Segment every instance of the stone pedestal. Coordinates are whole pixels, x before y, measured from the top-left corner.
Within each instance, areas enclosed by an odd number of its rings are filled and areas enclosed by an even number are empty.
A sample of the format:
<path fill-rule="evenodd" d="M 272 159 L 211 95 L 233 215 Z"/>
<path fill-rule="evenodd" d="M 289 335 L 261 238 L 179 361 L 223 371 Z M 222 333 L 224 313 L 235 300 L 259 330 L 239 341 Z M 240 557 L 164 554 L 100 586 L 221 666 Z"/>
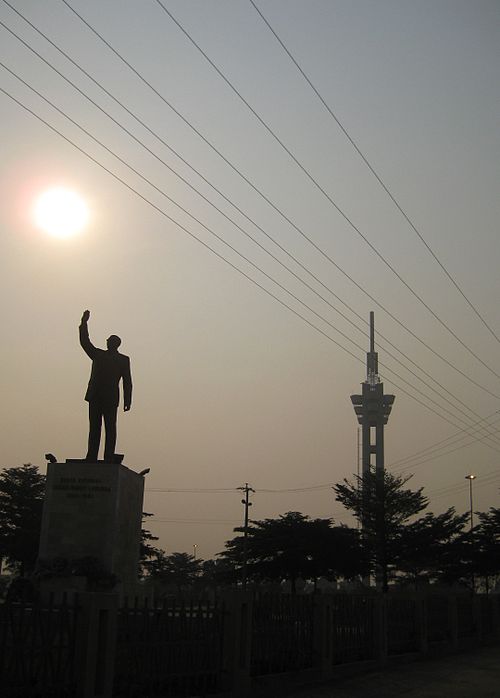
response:
<path fill-rule="evenodd" d="M 39 558 L 45 560 L 60 558 L 75 560 L 87 557 L 97 558 L 108 571 L 116 575 L 122 584 L 131 584 L 137 581 L 140 550 L 144 478 L 135 472 L 120 464 L 73 462 L 61 463 L 49 463 L 40 541 Z"/>

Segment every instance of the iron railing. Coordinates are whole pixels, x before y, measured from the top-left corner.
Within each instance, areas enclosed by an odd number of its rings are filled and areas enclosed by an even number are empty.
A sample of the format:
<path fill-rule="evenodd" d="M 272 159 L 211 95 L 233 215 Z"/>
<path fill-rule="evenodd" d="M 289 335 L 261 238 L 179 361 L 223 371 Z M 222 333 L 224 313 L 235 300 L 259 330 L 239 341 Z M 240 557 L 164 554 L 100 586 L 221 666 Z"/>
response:
<path fill-rule="evenodd" d="M 419 651 L 419 631 L 417 613 L 417 605 L 418 601 L 416 597 L 396 596 L 387 595 L 387 650 L 389 655 L 406 653 Z"/>
<path fill-rule="evenodd" d="M 449 642 L 451 638 L 451 618 L 449 601 L 447 596 L 434 594 L 431 594 L 426 597 L 426 608 L 427 638 L 429 643 L 442 643 Z"/>
<path fill-rule="evenodd" d="M 222 648 L 224 620 L 223 615 L 223 605 L 214 603 L 173 601 L 164 602 L 160 607 L 152 607 L 146 603 L 136 603 L 132 606 L 125 605 L 118 611 L 115 677 L 115 696 L 161 696 L 165 697 L 192 696 L 203 696 L 215 693 L 220 689 Z"/>
<path fill-rule="evenodd" d="M 331 637 L 333 664 L 340 664 L 371 659 L 374 657 L 374 599 L 371 595 L 345 594 L 332 595 L 330 600 L 331 616 L 329 632 Z"/>
<path fill-rule="evenodd" d="M 474 612 L 474 598 L 470 595 L 460 595 L 456 597 L 457 619 L 457 635 L 459 639 L 466 638 L 471 638 L 477 634 L 477 624 Z"/>
<path fill-rule="evenodd" d="M 76 672 L 76 632 L 79 609 L 77 597 L 70 604 L 64 599 L 56 606 L 50 602 L 46 604 L 9 601 L 0 604 L 0 684 L 3 697 L 18 696 L 50 696 L 54 698 L 68 698 L 75 695 Z"/>
<path fill-rule="evenodd" d="M 256 594 L 253 603 L 251 653 L 251 676 L 305 670 L 314 666 L 314 600 L 312 596 L 277 594 Z"/>
<path fill-rule="evenodd" d="M 105 663 L 114 673 L 114 697 L 119 698 L 181 698 L 218 694 L 248 686 L 250 678 L 310 670 L 334 673 L 338 665 L 373 660 L 384 662 L 388 656 L 426 650 L 427 646 L 439 644 L 443 649 L 500 639 L 499 603 L 496 597 L 431 593 L 425 596 L 336 593 L 331 595 L 243 594 L 234 592 L 215 602 L 168 600 L 159 607 L 144 603 L 124 604 L 120 609 L 98 594 L 76 596 L 70 604 L 64 597 L 59 604 L 9 601 L 0 604 L 0 692 L 3 698 L 74 698 L 77 686 L 85 679 L 91 686 L 95 676 L 89 672 L 87 659 L 96 654 L 96 647 L 105 648 Z M 89 621 L 100 617 L 108 619 L 104 625 Z"/>

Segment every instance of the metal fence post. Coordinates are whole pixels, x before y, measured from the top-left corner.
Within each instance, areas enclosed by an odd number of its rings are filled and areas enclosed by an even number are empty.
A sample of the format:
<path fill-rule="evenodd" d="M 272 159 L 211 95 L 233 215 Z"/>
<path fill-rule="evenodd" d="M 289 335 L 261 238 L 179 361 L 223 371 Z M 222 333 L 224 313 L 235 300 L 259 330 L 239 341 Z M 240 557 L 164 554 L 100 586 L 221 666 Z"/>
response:
<path fill-rule="evenodd" d="M 456 649 L 458 646 L 458 611 L 457 596 L 454 594 L 450 594 L 448 597 L 448 635 L 450 644 L 452 648 Z"/>
<path fill-rule="evenodd" d="M 384 594 L 377 594 L 374 598 L 373 610 L 374 614 L 374 658 L 381 664 L 385 664 L 388 656 L 388 621 L 387 600 Z"/>
<path fill-rule="evenodd" d="M 494 594 L 489 594 L 488 599 L 489 597 L 490 606 L 493 619 L 493 634 L 496 639 L 500 639 L 500 611 L 498 595 Z"/>
<path fill-rule="evenodd" d="M 314 601 L 314 645 L 315 665 L 320 671 L 322 678 L 329 678 L 333 673 L 332 646 L 332 599 L 331 595 L 316 595 Z"/>
<path fill-rule="evenodd" d="M 472 599 L 472 608 L 473 620 L 475 632 L 475 638 L 480 645 L 483 639 L 482 616 L 482 598 L 479 594 L 475 594 Z"/>
<path fill-rule="evenodd" d="M 79 603 L 80 607 L 78 611 L 75 657 L 77 684 L 77 698 L 111 698 L 113 691 L 113 686 L 116 640 L 118 598 L 117 594 L 111 593 L 86 592 L 79 595 Z"/>
<path fill-rule="evenodd" d="M 429 646 L 428 637 L 428 607 L 426 595 L 417 595 L 415 600 L 416 608 L 416 618 L 418 637 L 418 648 L 420 653 L 424 655 L 428 653 Z"/>
<path fill-rule="evenodd" d="M 224 609 L 224 620 L 222 666 L 222 688 L 229 691 L 228 695 L 235 698 L 242 698 L 248 695 L 250 690 L 250 672 L 252 629 L 252 597 L 250 592 L 226 592 L 223 597 Z"/>

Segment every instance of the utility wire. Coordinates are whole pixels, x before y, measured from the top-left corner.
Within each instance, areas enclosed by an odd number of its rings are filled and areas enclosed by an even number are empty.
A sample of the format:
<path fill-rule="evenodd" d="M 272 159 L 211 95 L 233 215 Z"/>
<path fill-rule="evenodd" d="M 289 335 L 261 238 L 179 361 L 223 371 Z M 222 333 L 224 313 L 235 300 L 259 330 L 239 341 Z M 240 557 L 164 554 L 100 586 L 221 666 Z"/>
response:
<path fill-rule="evenodd" d="M 482 475 L 477 477 L 478 483 L 476 484 L 484 483 L 482 484 L 487 484 L 500 476 L 500 468 L 495 469 L 487 472 Z M 455 489 L 464 488 L 468 488 L 468 485 L 465 483 L 459 483 L 459 484 L 448 486 L 444 486 L 431 491 L 430 494 L 445 493 Z"/>
<path fill-rule="evenodd" d="M 432 462 L 438 458 L 448 455 L 462 449 L 475 443 L 479 440 L 477 439 L 450 449 L 438 454 L 432 454 L 428 457 L 415 463 L 411 463 L 401 468 L 396 470 L 395 472 L 400 473 L 406 472 L 422 465 L 429 462 Z"/>
<path fill-rule="evenodd" d="M 357 361 L 363 363 L 363 360 L 344 347 L 320 328 L 315 325 L 309 320 L 247 274 L 218 252 L 211 247 L 140 192 L 78 145 L 29 107 L 23 103 L 2 87 L 0 87 L 0 91 L 23 109 L 58 135 L 75 148 L 82 154 L 106 172 L 159 213 L 182 230 L 193 239 L 197 241 L 236 271 L 238 272 L 270 296 L 321 334 L 327 339 L 335 344 L 346 352 Z M 409 395 L 406 390 L 399 388 Z M 431 410 L 440 416 L 438 412 Z"/>
<path fill-rule="evenodd" d="M 71 84 L 74 88 L 78 90 L 81 94 L 89 99 L 79 88 L 70 81 L 63 75 L 52 66 L 36 52 L 35 53 L 36 55 L 43 60 L 58 73 L 62 77 Z M 106 147 L 106 146 L 96 139 L 84 129 L 78 124 L 72 120 L 71 120 L 75 125 L 82 130 L 90 137 L 94 139 L 97 143 L 106 149 L 107 149 L 109 153 L 110 151 L 115 157 L 119 157 L 118 156 L 108 149 Z M 22 79 L 5 66 L 2 66 L 10 72 L 16 77 L 23 82 L 24 82 L 25 85 L 31 89 L 33 89 L 24 81 L 22 81 Z M 20 40 L 25 45 L 29 48 L 30 48 L 30 50 L 34 51 L 31 47 L 27 46 L 28 45 L 19 38 L 16 34 L 13 35 Z M 116 123 L 120 126 L 121 126 L 115 119 L 107 114 L 107 112 L 103 112 Z M 48 101 L 45 97 L 35 90 L 34 90 L 40 97 L 46 101 Z M 164 193 L 166 192 L 160 192 L 164 195 L 172 201 L 173 201 L 174 204 L 179 205 Z M 352 342 L 352 340 L 348 337 L 345 334 L 341 333 L 347 340 Z M 318 315 L 315 311 L 309 308 L 309 306 L 304 306 L 306 307 L 310 310 L 317 315 Z M 397 374 L 395 374 L 399 377 L 405 382 L 408 384 L 408 383 L 405 379 L 401 377 Z M 57 106 L 56 108 L 51 102 L 48 102 L 51 106 L 57 110 Z M 302 303 L 303 302 L 295 296 L 293 296 L 295 299 Z M 129 135 L 130 135 L 137 140 L 132 134 L 125 129 Z M 150 181 L 146 179 L 145 181 L 146 181 L 153 186 L 155 186 Z M 62 110 L 58 110 L 61 113 L 69 119 L 69 117 L 67 117 L 67 115 L 62 112 L 60 111 Z M 128 166 L 121 158 L 117 158 L 122 162 Z M 138 173 L 137 172 L 136 170 L 133 170 L 134 172 L 140 176 L 143 176 Z M 192 214 L 188 214 L 190 213 L 184 210 L 186 209 L 181 209 L 189 215 L 191 215 Z M 207 228 L 207 230 L 213 234 L 215 234 L 211 230 Z M 334 329 L 337 329 L 330 324 L 332 323 L 327 323 Z M 93 100 L 89 100 L 95 105 L 96 104 Z M 199 220 L 195 218 L 194 220 L 195 220 L 201 224 L 202 225 L 200 221 L 197 221 Z M 288 292 L 286 288 L 285 290 L 284 287 L 280 286 L 287 292 Z M 421 394 L 425 396 L 425 394 L 420 391 L 419 391 Z M 433 389 L 432 386 L 427 386 L 429 387 L 432 389 Z M 324 320 L 325 319 L 320 317 L 322 316 L 317 316 L 319 317 Z M 435 402 L 437 401 L 432 401 L 436 404 L 439 404 Z M 355 345 L 359 348 L 360 348 L 359 345 Z M 272 281 L 271 277 L 268 276 L 268 279 L 269 277 Z M 157 187 L 154 187 L 160 191 Z M 234 250 L 235 249 L 231 247 L 231 249 L 232 249 Z M 247 260 L 245 257 L 246 261 L 248 261 L 250 260 Z M 451 414 L 449 411 L 447 412 L 450 414 Z M 259 270 L 261 269 L 257 267 Z M 101 111 L 103 111 L 102 108 Z M 4 24 L 3 26 L 5 26 Z M 96 106 L 98 106 L 97 104 Z M 206 227 L 205 225 L 204 227 Z M 325 322 L 327 322 L 326 320 Z M 416 375 L 415 373 L 414 375 Z M 426 385 L 428 385 L 427 383 Z M 425 384 L 425 381 L 424 382 Z"/>
<path fill-rule="evenodd" d="M 271 493 L 273 494 L 278 493 L 280 494 L 285 493 L 289 493 L 311 491 L 327 490 L 331 488 L 335 483 L 325 483 L 327 484 L 322 484 L 311 486 L 295 488 L 288 488 L 272 489 L 260 488 L 256 489 L 256 492 L 261 493 Z"/>
<path fill-rule="evenodd" d="M 387 467 L 394 467 L 404 463 L 409 460 L 420 457 L 422 454 L 426 454 L 430 451 L 437 450 L 446 446 L 441 446 L 449 441 L 453 441 L 460 440 L 467 437 L 465 436 L 460 436 L 463 430 L 461 428 L 459 431 L 454 433 L 447 437 L 438 441 L 412 454 L 391 462 Z M 500 413 L 500 410 L 497 410 L 486 417 L 479 420 L 471 426 L 475 426 L 490 419 Z M 489 425 L 487 426 L 492 426 L 497 420 Z"/>
<path fill-rule="evenodd" d="M 268 294 L 328 339 L 338 345 L 357 359 L 359 358 L 352 354 L 320 329 L 318 328 L 292 308 L 286 304 L 253 279 L 246 274 L 192 233 L 139 192 L 132 187 L 79 146 L 72 141 L 28 107 L 21 102 L 7 91 L 0 87 L 0 91 L 8 97 L 15 103 L 26 111 L 75 148 L 89 159 L 100 167 L 162 215 L 172 222 L 193 238 L 199 242 L 205 247 Z M 302 491 L 317 489 L 326 489 L 332 485 L 319 485 L 306 488 L 291 488 L 282 490 L 283 492 Z M 221 490 L 210 489 L 205 491 L 224 491 L 234 491 L 238 488 L 225 488 Z M 267 490 L 263 489 L 262 492 L 277 492 L 280 490 Z M 494 471 L 495 475 L 489 479 L 494 479 L 499 475 L 498 471 Z M 149 491 L 163 491 L 155 488 Z M 172 490 L 165 491 L 189 491 L 187 490 Z M 200 487 L 197 491 L 204 491 Z M 449 488 L 450 491 L 455 488 Z"/>
<path fill-rule="evenodd" d="M 56 69 L 35 51 L 29 46 L 21 39 L 7 27 L 2 23 L 2 25 L 6 28 L 12 33 L 26 46 L 31 50 L 48 65 L 54 70 L 70 84 L 81 94 L 85 97 L 91 101 L 91 103 L 98 107 L 102 111 L 111 119 L 118 125 L 123 128 L 119 122 L 118 122 L 106 112 L 101 108 L 92 100 L 84 93 L 73 83 L 66 78 L 62 73 Z M 83 129 L 82 130 L 88 135 L 95 140 L 103 147 L 106 148 L 106 146 L 99 141 L 96 140 L 93 136 Z M 124 129 L 127 133 L 137 141 L 143 145 L 141 141 L 138 141 L 138 139 L 126 129 Z M 347 340 L 352 342 L 352 340 L 344 334 L 342 333 L 343 335 Z M 50 102 L 49 103 L 53 108 L 57 109 L 57 107 Z M 11 71 L 9 70 L 11 69 L 6 68 L 8 70 L 13 74 L 19 79 L 22 80 Z M 42 99 L 46 99 L 38 92 L 37 93 Z M 168 197 L 163 191 L 162 193 L 168 198 L 172 201 L 174 201 L 169 197 Z M 72 122 L 80 128 L 81 128 L 76 122 L 72 121 Z M 155 186 L 148 180 L 144 180 L 146 181 L 153 186 Z M 149 152 L 153 152 L 146 147 L 148 146 L 144 146 Z M 185 209 L 181 209 L 189 215 L 192 215 L 188 213 L 190 212 L 186 212 Z M 32 89 L 27 83 L 23 83 L 31 89 Z M 116 157 L 118 157 L 108 149 L 106 149 L 110 152 Z M 137 173 L 137 171 L 133 170 L 136 174 L 140 174 L 138 175 L 141 176 L 140 173 Z M 297 301 L 298 299 L 300 303 L 301 302 L 300 300 L 295 297 L 297 296 L 293 296 Z M 400 377 L 403 381 L 407 382 L 404 378 Z M 197 220 L 199 219 L 194 219 L 202 225 L 200 221 Z M 68 118 L 70 118 L 62 112 L 60 112 Z M 311 310 L 313 310 L 308 307 L 310 306 L 305 306 L 309 309 Z M 28 22 L 30 25 L 31 26 L 35 26 L 33 25 L 32 24 Z M 329 323 L 332 328 L 335 329 L 331 324 Z M 434 389 L 430 386 L 427 386 L 431 389 Z M 175 204 L 178 205 L 176 202 L 172 202 Z M 360 348 L 359 345 L 355 345 L 359 348 Z M 122 162 L 125 162 L 124 161 L 119 158 Z M 214 234 L 213 231 L 208 230 Z M 424 395 L 421 391 L 419 392 L 423 395 Z M 266 248 L 262 248 L 266 251 L 268 251 L 264 249 Z M 315 313 L 315 311 L 311 311 L 314 313 Z M 436 403 L 434 400 L 435 404 L 437 404 L 439 403 Z M 447 412 L 450 414 L 451 414 L 449 411 Z M 8 3 L 10 7 L 10 5 L 8 2 L 7 5 Z M 127 164 L 128 163 L 123 163 L 125 164 Z M 234 248 L 230 248 L 233 249 L 234 251 Z M 324 321 L 324 318 L 320 318 L 323 319 Z M 24 16 L 23 19 L 25 19 Z M 46 38 L 45 35 L 44 38 Z M 285 291 L 287 290 L 285 289 L 284 289 Z M 275 259 L 274 256 L 273 258 Z M 53 43 L 52 41 L 51 43 Z M 165 162 L 164 164 L 166 164 Z M 244 230 L 243 232 L 245 232 Z M 251 239 L 253 239 L 252 237 Z M 248 261 L 247 259 L 246 261 Z M 277 261 L 279 261 L 278 259 Z M 285 268 L 287 268 L 286 266 Z M 268 278 L 270 278 L 269 276 Z M 300 278 L 299 276 L 298 278 Z M 320 315 L 319 317 L 321 317 Z M 398 375 L 397 373 L 396 375 Z M 414 375 L 416 375 L 415 373 Z M 428 385 L 427 383 L 426 385 Z M 316 314 L 317 316 L 317 313 Z M 410 371 L 411 373 L 411 370 Z M 425 381 L 424 382 L 425 384 Z"/>
<path fill-rule="evenodd" d="M 500 338 L 477 309 L 425 239 L 417 227 L 407 214 L 375 168 L 370 162 L 329 105 L 295 58 L 289 49 L 257 5 L 253 0 L 249 1 L 300 73 L 343 133 L 401 214 L 449 280 L 460 294 L 482 323 L 499 344 Z"/>
<path fill-rule="evenodd" d="M 483 440 L 488 437 L 480 435 L 465 443 L 449 448 L 452 444 L 450 443 L 440 446 L 435 449 L 428 449 L 428 453 L 423 453 L 419 458 L 417 456 L 407 457 L 406 462 L 394 468 L 390 465 L 392 471 L 400 473 L 412 469 L 441 457 L 457 451 Z M 458 441 L 465 439 L 470 435 L 467 434 L 460 437 Z M 418 458 L 416 461 L 408 462 L 414 458 Z M 451 437 L 449 437 L 444 441 L 449 441 Z"/>
<path fill-rule="evenodd" d="M 212 488 L 186 488 L 182 489 L 174 488 L 146 488 L 146 492 L 177 493 L 234 493 L 242 488 L 234 487 L 232 488 L 220 488 L 216 489 Z M 330 489 L 335 483 L 331 482 L 330 483 L 307 486 L 302 487 L 273 489 L 263 488 L 252 488 L 253 491 L 257 493 L 287 493 L 311 491 L 324 490 Z"/>
<path fill-rule="evenodd" d="M 146 178 L 133 168 L 130 167 L 123 159 L 118 156 L 100 141 L 98 140 L 82 127 L 73 120 L 66 114 L 57 108 L 53 103 L 48 100 L 36 90 L 23 80 L 16 74 L 8 68 L 3 64 L 1 65 L 7 70 L 30 89 L 35 92 L 38 96 L 48 103 L 55 109 L 69 120 L 87 135 L 118 159 L 136 174 L 162 194 L 180 208 L 188 215 L 189 215 L 197 222 L 204 227 L 222 242 L 227 245 L 227 243 L 210 229 L 202 223 L 198 219 L 194 217 L 185 209 L 181 207 L 170 197 L 162 190 L 155 186 L 150 180 Z M 311 308 L 305 304 L 293 294 L 290 294 L 290 292 L 280 284 L 278 284 L 282 289 L 303 305 L 309 310 L 315 314 L 321 319 L 331 326 L 333 330 L 339 331 L 330 323 L 317 313 Z M 54 67 L 54 69 L 60 75 L 84 96 L 87 96 L 81 90 L 58 71 Z M 31 50 L 39 57 L 41 56 L 32 49 L 19 37 L 15 34 L 14 34 L 19 40 Z M 262 270 L 247 258 L 243 256 L 246 261 L 251 264 L 257 269 L 263 273 Z M 358 348 L 362 348 L 351 340 L 348 336 L 341 332 L 342 336 L 343 336 L 349 341 L 355 344 Z M 410 385 L 406 380 L 399 375 L 400 374 L 395 373 L 395 375 L 405 382 Z M 232 250 L 239 254 L 235 248 L 230 245 L 228 245 Z M 265 274 L 270 280 L 277 284 L 269 275 Z M 439 406 L 439 405 L 436 401 L 430 398 L 433 403 Z M 429 399 L 426 395 L 417 389 L 418 392 Z M 49 63 L 42 58 L 50 67 L 53 67 Z M 446 411 L 453 416 L 455 416 L 448 410 L 444 410 Z M 93 100 L 89 100 L 94 104 Z M 112 120 L 117 123 L 115 119 Z M 4 27 L 3 23 L 1 23 Z"/>
<path fill-rule="evenodd" d="M 284 286 L 275 280 L 247 257 L 241 253 L 210 228 L 179 204 L 150 180 L 143 175 L 105 145 L 40 93 L 4 64 L 0 62 L 1 66 L 47 103 L 55 110 L 62 115 L 100 146 L 127 167 L 135 174 L 179 208 L 187 215 L 204 228 L 221 242 L 241 257 L 249 264 L 298 302 L 346 339 L 359 349 L 364 350 L 361 346 L 323 317 Z M 458 417 L 449 410 L 443 407 L 435 400 L 431 398 L 410 383 L 403 377 L 392 369 L 388 369 L 397 377 L 439 408 L 456 419 Z M 344 349 L 353 356 L 355 355 L 342 347 Z"/>
<path fill-rule="evenodd" d="M 397 270 L 375 246 L 310 172 L 298 159 L 279 137 L 276 133 L 243 96 L 235 86 L 210 58 L 184 27 L 164 5 L 161 0 L 155 0 L 158 4 L 207 61 L 222 79 L 245 105 L 257 119 L 260 123 L 306 176 L 309 180 L 323 195 L 348 224 L 362 239 L 372 251 L 395 276 L 441 325 L 450 334 L 478 361 L 496 377 L 500 379 L 500 375 L 474 352 L 429 305 L 401 275 Z M 64 4 L 69 5 L 68 0 L 63 0 Z"/>
<path fill-rule="evenodd" d="M 356 329 L 364 334 L 362 329 L 314 288 L 262 245 L 252 236 L 197 189 L 193 185 L 162 159 L 151 149 L 98 104 L 7 26 L 0 21 L 0 24 L 41 60 L 119 127 L 163 165 L 167 168 L 211 206 L 270 256 Z M 251 218 L 229 199 L 176 151 L 86 71 L 6 0 L 3 1 L 33 29 L 40 35 L 131 116 L 180 159 L 203 180 L 290 258 L 313 278 L 333 296 L 364 323 L 368 323 L 364 318 L 338 296 L 317 277 Z M 465 402 L 461 400 L 425 370 L 381 334 L 379 334 L 388 344 L 394 348 L 421 372 L 432 380 L 444 391 L 474 414 L 478 416 Z M 418 375 L 406 366 L 385 347 L 386 353 L 395 360 L 432 390 L 437 393 L 435 388 L 429 385 Z"/>
<path fill-rule="evenodd" d="M 168 220 L 173 223 L 193 239 L 197 241 L 210 251 L 284 307 L 294 314 L 319 333 L 351 356 L 357 361 L 363 363 L 363 360 L 346 348 L 315 324 L 242 270 L 225 257 L 199 238 L 148 198 L 95 158 L 30 108 L 0 86 L 0 91 L 31 115 L 75 148 L 82 154 L 106 172 Z M 457 424 L 444 415 L 433 408 L 427 403 L 423 402 L 413 394 L 392 381 L 397 388 L 430 411 L 454 426 L 460 428 Z M 221 239 L 230 248 L 231 246 Z M 127 165 L 130 169 L 135 170 Z"/>
<path fill-rule="evenodd" d="M 485 390 L 498 399 L 498 397 L 490 391 L 477 383 L 464 372 L 460 370 L 457 366 L 440 354 L 411 330 L 378 301 L 346 272 L 323 250 L 310 238 L 247 177 L 218 150 L 214 144 L 206 137 L 185 117 L 142 75 L 86 20 L 73 8 L 67 0 L 61 0 L 101 42 L 105 44 L 114 55 L 120 60 L 195 133 L 241 178 L 287 222 L 342 274 L 399 325 L 415 339 L 450 367 L 462 375 L 471 382 Z M 490 369 L 496 375 L 500 376 Z"/>
<path fill-rule="evenodd" d="M 463 484 L 459 484 L 449 487 L 440 488 L 430 493 L 433 499 L 438 499 L 446 496 L 455 495 L 462 491 L 465 492 L 468 490 L 468 485 L 464 482 Z M 498 482 L 500 485 L 500 471 L 497 469 L 496 471 L 492 471 L 484 476 L 480 476 L 477 478 L 477 482 L 474 486 L 475 489 L 486 486 L 490 487 Z"/>
<path fill-rule="evenodd" d="M 166 166 L 178 176 L 201 196 L 210 204 L 223 215 L 241 230 L 241 232 L 247 236 L 265 252 L 271 256 L 275 260 L 291 273 L 300 281 L 301 281 L 309 288 L 314 292 L 317 293 L 314 288 L 309 285 L 305 282 L 288 267 L 285 265 L 257 241 L 243 229 L 235 222 L 227 216 L 215 206 L 199 192 L 188 182 L 177 173 L 166 163 L 162 160 L 150 149 L 127 129 L 123 126 L 107 112 L 101 107 L 76 85 L 44 58 L 13 31 L 1 22 L 0 23 L 5 28 L 27 48 L 31 51 L 41 60 L 53 70 L 85 98 L 109 118 L 130 136 L 150 153 L 160 160 L 160 162 Z M 413 371 L 404 365 L 401 361 L 390 352 L 388 354 L 402 365 L 411 373 L 425 384 L 427 387 L 437 393 L 437 391 Z M 111 151 L 101 142 L 96 139 L 78 124 L 76 122 L 72 121 L 75 125 L 86 133 L 90 137 L 116 157 L 122 162 L 128 166 L 124 161 Z M 323 317 L 318 315 L 318 313 L 307 306 L 306 307 L 337 331 L 340 332 L 339 330 L 329 323 Z M 349 341 L 354 344 L 358 348 L 362 348 L 345 334 L 341 332 L 342 336 L 343 336 Z M 345 315 L 336 309 L 333 305 L 329 303 L 329 304 L 335 311 L 340 313 L 344 318 L 354 324 L 354 327 L 358 327 L 348 319 Z M 159 191 L 171 201 L 176 205 L 180 206 L 163 191 L 155 187 Z M 34 91 L 43 99 L 47 101 L 45 97 L 35 90 L 25 82 L 23 81 L 25 85 Z M 22 81 L 20 77 L 4 65 L 4 68 L 8 70 L 18 79 Z M 449 391 L 445 389 L 446 392 L 451 394 L 456 400 L 460 402 L 467 407 L 467 405 L 461 401 Z M 410 385 L 407 381 L 396 373 L 394 374 L 405 382 Z M 185 210 L 184 208 L 180 207 L 182 211 L 193 217 L 190 213 Z M 52 102 L 48 102 L 54 109 L 58 109 Z M 146 180 L 151 186 L 155 186 L 150 181 L 146 179 Z M 294 298 L 300 302 L 304 305 L 297 297 L 292 294 Z M 450 401 L 444 398 L 448 403 L 455 407 Z M 69 119 L 67 115 L 59 110 L 64 116 Z M 198 219 L 194 218 L 197 222 L 203 225 Z M 328 303 L 329 302 L 320 295 L 320 297 Z M 462 410 L 456 408 L 464 414 L 467 414 Z M 137 174 L 141 176 L 136 170 L 132 170 Z M 438 404 L 434 399 L 433 403 L 437 405 Z M 207 228 L 211 233 L 215 235 L 211 230 Z M 425 395 L 422 391 L 418 391 L 423 395 Z M 442 398 L 445 397 L 438 393 Z M 451 414 L 449 410 L 447 414 Z M 284 290 L 289 293 L 285 288 Z M 53 45 L 53 42 L 49 42 Z M 32 26 L 31 23 L 27 22 Z"/>
<path fill-rule="evenodd" d="M 214 494 L 229 493 L 233 493 L 238 490 L 235 486 L 231 488 L 145 488 L 145 492 L 166 493 L 192 493 L 197 494 L 201 493 L 205 494 L 207 493 Z"/>

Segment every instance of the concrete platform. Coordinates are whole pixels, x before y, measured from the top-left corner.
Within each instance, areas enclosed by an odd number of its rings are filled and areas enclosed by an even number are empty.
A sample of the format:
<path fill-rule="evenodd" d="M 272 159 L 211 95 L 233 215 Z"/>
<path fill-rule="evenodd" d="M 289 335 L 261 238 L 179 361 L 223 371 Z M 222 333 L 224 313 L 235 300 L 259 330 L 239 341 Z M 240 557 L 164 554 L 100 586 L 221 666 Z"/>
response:
<path fill-rule="evenodd" d="M 122 583 L 134 583 L 137 579 L 140 547 L 144 478 L 136 472 L 120 464 L 75 462 L 49 463 L 40 542 L 39 557 L 45 560 L 59 558 L 74 560 L 90 557 L 99 559 L 105 568 L 117 576 Z"/>

